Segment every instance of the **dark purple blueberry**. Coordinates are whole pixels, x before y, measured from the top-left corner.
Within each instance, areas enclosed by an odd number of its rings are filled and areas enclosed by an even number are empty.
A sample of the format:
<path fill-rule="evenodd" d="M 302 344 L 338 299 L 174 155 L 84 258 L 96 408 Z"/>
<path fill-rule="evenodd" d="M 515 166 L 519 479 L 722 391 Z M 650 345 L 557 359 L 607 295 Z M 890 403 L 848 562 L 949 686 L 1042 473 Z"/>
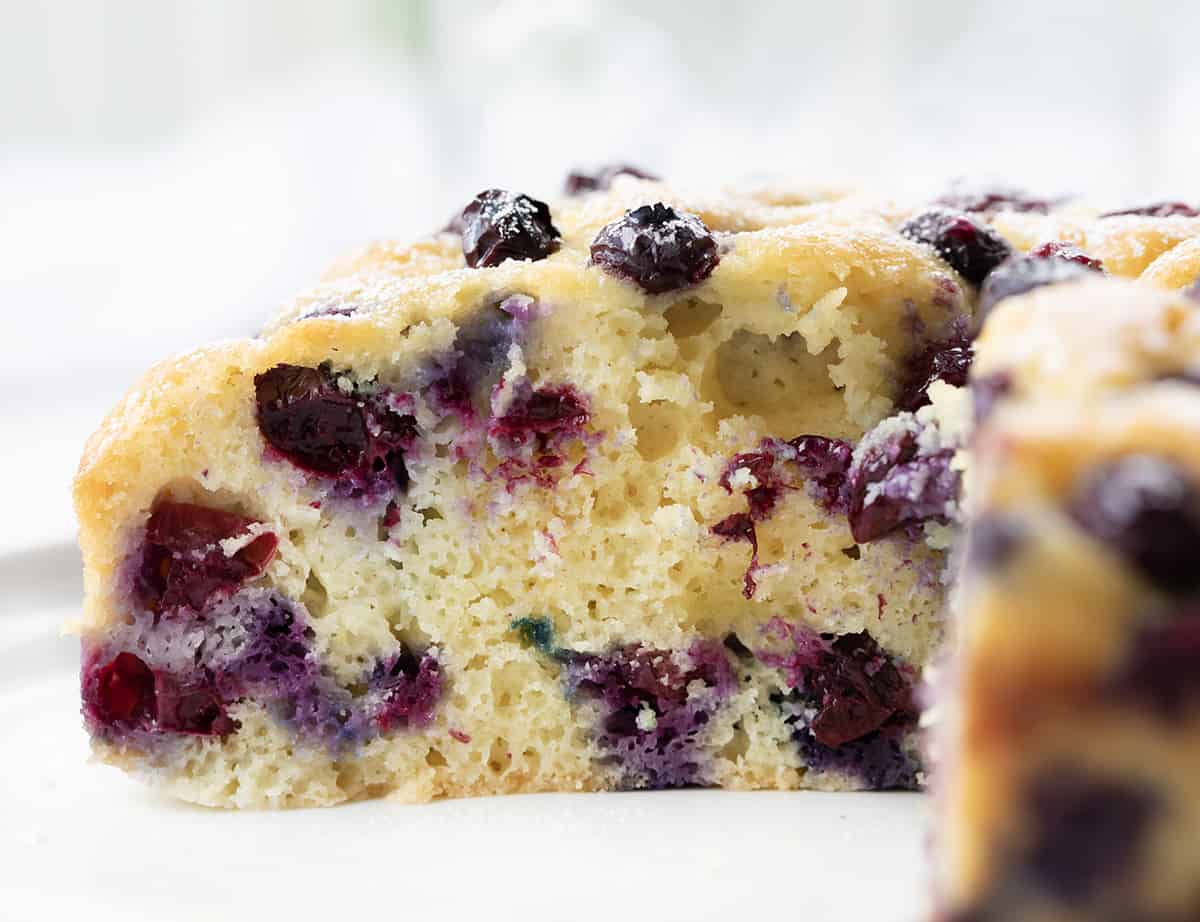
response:
<path fill-rule="evenodd" d="M 942 197 L 936 200 L 937 204 L 956 211 L 970 213 L 1027 212 L 1044 214 L 1049 212 L 1054 202 L 1050 200 L 1035 198 L 1022 191 L 1014 189 L 991 189 L 989 190 L 956 192 Z"/>
<path fill-rule="evenodd" d="M 616 176 L 627 175 L 646 180 L 656 180 L 660 178 L 630 164 L 616 163 L 603 166 L 591 172 L 573 171 L 567 177 L 564 190 L 566 195 L 575 196 L 589 192 L 607 190 Z"/>
<path fill-rule="evenodd" d="M 1042 286 L 1094 277 L 1096 270 L 1087 268 L 1078 262 L 1055 258 L 1022 257 L 1018 256 L 1008 260 L 989 275 L 982 287 L 975 318 L 976 329 L 981 328 L 993 309 L 1003 299 L 1023 294 Z"/>
<path fill-rule="evenodd" d="M 180 681 L 168 674 L 159 674 L 157 686 L 157 726 L 162 731 L 204 736 L 226 736 L 238 730 L 238 724 L 227 715 L 224 702 L 213 682 L 206 676 L 201 676 L 189 681 Z"/>
<path fill-rule="evenodd" d="M 974 419 L 977 424 L 982 422 L 990 415 L 998 401 L 1012 392 L 1013 386 L 1013 375 L 1010 371 L 1001 370 L 987 375 L 975 378 L 970 383 Z"/>
<path fill-rule="evenodd" d="M 928 392 L 934 381 L 943 381 L 953 386 L 960 387 L 965 386 L 974 354 L 972 345 L 966 337 L 953 337 L 947 340 L 927 343 L 922 350 L 910 359 L 896 404 L 897 410 L 913 412 L 930 403 Z"/>
<path fill-rule="evenodd" d="M 949 448 L 926 455 L 919 454 L 917 432 L 910 428 L 896 434 L 868 435 L 859 449 L 857 461 L 850 471 L 848 483 L 849 505 L 848 517 L 852 535 L 858 544 L 873 541 L 901 527 L 915 525 L 929 520 L 945 521 L 950 506 L 957 500 L 961 474 L 950 465 L 954 454 Z"/>
<path fill-rule="evenodd" d="M 796 451 L 795 463 L 800 469 L 810 487 L 810 491 L 815 499 L 830 512 L 841 507 L 847 475 L 852 461 L 853 450 L 850 444 L 844 440 L 812 435 L 804 435 L 793 439 L 789 443 Z"/>
<path fill-rule="evenodd" d="M 1009 516 L 995 513 L 977 516 L 968 529 L 967 540 L 967 562 L 971 569 L 984 572 L 1001 569 L 1014 557 L 1027 537 L 1027 530 L 1023 524 Z"/>
<path fill-rule="evenodd" d="M 1028 852 L 1018 863 L 1019 870 L 1038 889 L 1064 904 L 1076 904 L 1096 898 L 1098 893 L 1134 876 L 1144 853 L 1147 833 L 1161 803 L 1153 791 L 1130 782 L 1101 778 L 1071 766 L 1057 766 L 1043 772 L 1031 785 L 1028 794 L 1028 813 L 1036 829 Z"/>
<path fill-rule="evenodd" d="M 779 700 L 807 765 L 813 770 L 854 772 L 868 788 L 916 788 L 918 767 L 904 745 L 904 737 L 916 727 L 917 716 L 911 671 L 897 666 L 866 631 L 841 635 L 817 634 L 806 628 L 772 622 L 772 633 L 792 639 L 793 650 L 781 654 L 762 652 L 756 654 L 765 664 L 780 667 L 791 690 L 788 698 Z"/>
<path fill-rule="evenodd" d="M 1177 217 L 1195 217 L 1200 216 L 1200 210 L 1190 205 L 1180 202 L 1160 202 L 1142 206 L 1105 213 L 1099 216 L 1103 218 L 1118 216 Z"/>
<path fill-rule="evenodd" d="M 1152 455 L 1129 455 L 1093 468 L 1081 479 L 1069 501 L 1069 512 L 1078 525 L 1095 539 L 1123 556 L 1157 587 L 1171 593 L 1187 593 L 1200 589 L 1200 489 L 1190 473 L 1174 461 Z"/>
<path fill-rule="evenodd" d="M 467 265 L 473 267 L 494 267 L 509 259 L 524 261 L 538 261 L 557 251 L 561 245 L 561 235 L 553 223 L 548 205 L 531 197 L 498 189 L 489 189 L 479 194 L 462 212 L 462 246 Z"/>
<path fill-rule="evenodd" d="M 867 790 L 918 790 L 921 786 L 920 778 L 922 767 L 916 756 L 905 746 L 903 737 L 876 732 L 837 747 L 829 747 L 819 742 L 810 730 L 796 730 L 794 737 L 806 769 L 810 771 L 843 773 L 857 777 Z"/>
<path fill-rule="evenodd" d="M 442 676 L 438 660 L 428 653 L 419 656 L 405 647 L 399 653 L 377 665 L 369 681 L 369 689 L 380 700 L 371 717 L 375 724 L 384 733 L 395 729 L 423 727 L 429 724 L 442 693 Z"/>
<path fill-rule="evenodd" d="M 537 436 L 545 436 L 561 432 L 577 432 L 588 424 L 590 412 L 584 398 L 570 385 L 541 386 L 517 395 L 510 404 L 503 415 L 494 419 L 490 428 L 491 434 L 524 444 Z"/>
<path fill-rule="evenodd" d="M 900 233 L 913 240 L 930 245 L 949 266 L 970 283 L 980 285 L 991 271 L 1011 255 L 1012 249 L 1002 236 L 985 225 L 978 223 L 963 213 L 939 209 L 927 212 L 910 220 L 900 227 Z"/>
<path fill-rule="evenodd" d="M 866 736 L 898 717 L 907 723 L 915 719 L 911 685 L 868 633 L 843 634 L 832 641 L 828 649 L 808 671 L 802 693 L 819 707 L 809 725 L 815 739 L 823 745 L 834 748 Z"/>
<path fill-rule="evenodd" d="M 1058 241 L 1050 241 L 1032 249 L 1028 255 L 1035 259 L 1058 259 L 1077 264 L 1087 269 L 1100 273 L 1104 272 L 1102 260 L 1090 256 L 1077 246 L 1069 243 Z"/>
<path fill-rule="evenodd" d="M 603 709 L 596 737 L 600 747 L 620 768 L 626 787 L 668 788 L 707 783 L 708 779 L 699 751 L 701 736 L 719 707 L 733 690 L 736 680 L 725 649 L 718 643 L 698 640 L 687 652 L 654 649 L 635 644 L 619 647 L 603 654 L 565 652 L 567 693 L 598 701 Z"/>
<path fill-rule="evenodd" d="M 600 230 L 591 246 L 591 261 L 610 273 L 632 281 L 649 294 L 659 294 L 698 284 L 710 275 L 719 262 L 717 242 L 712 234 L 698 217 L 677 211 L 668 205 L 657 203 L 636 208 Z"/>
<path fill-rule="evenodd" d="M 231 513 L 199 505 L 162 500 L 155 504 L 147 525 L 140 563 L 135 582 L 137 593 L 142 603 L 154 610 L 186 607 L 198 612 L 214 594 L 233 592 L 244 582 L 261 574 L 275 554 L 278 538 L 272 533 L 261 534 L 231 555 L 226 555 L 219 542 L 245 535 L 256 521 Z"/>
<path fill-rule="evenodd" d="M 1149 702 L 1164 718 L 1175 719 L 1190 713 L 1200 696 L 1200 604 L 1188 601 L 1180 608 L 1172 611 L 1140 628 L 1123 663 L 1109 684 L 1108 691 L 1118 698 Z"/>
<path fill-rule="evenodd" d="M 1200 301 L 1200 276 L 1198 276 L 1192 284 L 1183 290 L 1184 295 L 1193 299 L 1193 300 Z"/>
<path fill-rule="evenodd" d="M 320 474 L 335 476 L 362 463 L 368 443 L 368 436 L 362 403 L 356 398 L 339 390 L 321 369 L 281 364 L 255 377 L 258 425 L 267 443 L 298 466 Z"/>
<path fill-rule="evenodd" d="M 121 652 L 104 665 L 85 661 L 82 683 L 84 713 L 90 720 L 104 727 L 118 725 L 127 729 L 150 727 L 157 716 L 156 686 L 154 673 L 143 660 L 131 653 Z"/>

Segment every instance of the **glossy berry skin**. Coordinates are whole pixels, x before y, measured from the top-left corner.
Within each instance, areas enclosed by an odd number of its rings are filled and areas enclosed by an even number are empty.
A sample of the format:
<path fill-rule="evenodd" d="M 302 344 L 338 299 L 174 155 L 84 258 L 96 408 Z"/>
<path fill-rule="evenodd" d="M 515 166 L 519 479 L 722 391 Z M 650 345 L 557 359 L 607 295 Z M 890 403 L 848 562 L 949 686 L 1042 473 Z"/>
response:
<path fill-rule="evenodd" d="M 1125 558 L 1153 585 L 1167 593 L 1182 594 L 1200 590 L 1200 488 L 1189 473 L 1170 459 L 1147 455 L 1129 455 L 1093 469 L 1081 480 L 1069 502 L 1068 510 L 1075 522 L 1092 537 Z"/>
<path fill-rule="evenodd" d="M 414 416 L 397 411 L 390 399 L 396 396 L 385 390 L 360 394 L 356 388 L 346 389 L 326 364 L 316 368 L 280 364 L 255 377 L 258 425 L 266 443 L 291 463 L 321 477 L 334 479 L 338 494 L 354 497 L 376 496 L 406 491 L 410 480 L 404 455 L 419 435 Z"/>
<path fill-rule="evenodd" d="M 846 634 L 817 634 L 810 629 L 775 619 L 767 625 L 766 636 L 790 640 L 793 649 L 780 652 L 761 650 L 754 655 L 764 663 L 781 669 L 789 694 L 778 699 L 806 765 L 812 770 L 856 774 L 867 789 L 916 788 L 919 767 L 903 746 L 904 737 L 915 728 L 917 716 L 911 671 L 895 663 L 866 631 Z"/>
<path fill-rule="evenodd" d="M 245 535 L 256 521 L 226 511 L 189 503 L 160 500 L 154 507 L 147 525 L 140 564 L 135 580 L 135 589 L 140 601 L 154 611 L 184 607 L 198 613 L 215 594 L 233 592 L 244 582 L 261 574 L 275 554 L 279 539 L 272 533 L 262 533 L 229 556 L 225 553 L 219 542 Z"/>
<path fill-rule="evenodd" d="M 606 164 L 592 172 L 572 171 L 566 179 L 564 191 L 567 196 L 575 196 L 591 192 L 607 190 L 618 175 L 627 175 L 646 180 L 657 180 L 659 177 L 632 165 L 622 163 Z"/>
<path fill-rule="evenodd" d="M 633 282 L 648 294 L 660 294 L 698 284 L 708 277 L 716 267 L 720 258 L 715 237 L 697 216 L 679 212 L 667 205 L 659 203 L 637 208 L 601 229 L 590 248 L 592 262 L 610 273 Z"/>
<path fill-rule="evenodd" d="M 931 402 L 927 392 L 933 383 L 940 380 L 957 387 L 965 386 L 974 355 L 972 344 L 963 336 L 926 344 L 922 350 L 910 359 L 902 389 L 896 400 L 896 409 L 913 412 Z"/>
<path fill-rule="evenodd" d="M 497 266 L 507 260 L 538 261 L 557 251 L 561 245 L 561 234 L 553 224 L 548 204 L 530 197 L 498 189 L 489 189 L 480 193 L 466 206 L 461 215 L 462 249 L 468 266 L 476 268 Z"/>
<path fill-rule="evenodd" d="M 981 289 L 975 320 L 976 328 L 980 328 L 997 304 L 1004 299 L 1023 294 L 1043 286 L 1093 277 L 1099 271 L 1097 267 L 1089 267 L 1079 260 L 1059 257 L 1029 256 L 1009 259 L 989 274 Z"/>
<path fill-rule="evenodd" d="M 946 263 L 970 283 L 980 285 L 990 272 L 1011 255 L 1011 247 L 998 233 L 962 213 L 939 209 L 922 214 L 901 225 L 900 233 L 910 239 L 930 245 Z"/>
<path fill-rule="evenodd" d="M 132 653 L 123 652 L 90 673 L 85 665 L 83 694 L 85 713 L 92 719 L 105 724 L 114 724 L 126 727 L 148 727 L 157 717 L 157 705 L 154 674 L 144 661 Z"/>
<path fill-rule="evenodd" d="M 281 364 L 255 377 L 258 425 L 267 442 L 296 465 L 320 474 L 334 475 L 361 464 L 368 444 L 367 426 L 361 402 L 335 388 L 321 369 Z"/>
<path fill-rule="evenodd" d="M 1101 215 L 1102 218 L 1122 216 L 1171 217 L 1200 217 L 1200 209 L 1181 202 L 1159 202 L 1143 206 L 1113 211 Z"/>

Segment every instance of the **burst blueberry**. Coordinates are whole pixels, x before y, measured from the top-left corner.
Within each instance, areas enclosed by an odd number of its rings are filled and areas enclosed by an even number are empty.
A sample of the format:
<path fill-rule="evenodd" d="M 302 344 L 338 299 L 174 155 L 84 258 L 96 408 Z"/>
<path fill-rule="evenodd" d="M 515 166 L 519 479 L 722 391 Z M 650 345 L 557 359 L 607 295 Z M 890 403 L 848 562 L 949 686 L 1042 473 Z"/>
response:
<path fill-rule="evenodd" d="M 637 167 L 623 163 L 606 164 L 592 172 L 572 171 L 567 177 L 564 190 L 566 195 L 573 196 L 591 192 L 607 190 L 617 176 L 626 175 L 645 180 L 657 180 L 659 177 Z"/>
<path fill-rule="evenodd" d="M 897 410 L 913 412 L 930 403 L 929 388 L 939 380 L 956 387 L 965 386 L 974 355 L 973 348 L 966 336 L 955 336 L 948 339 L 928 343 L 909 360 L 896 404 Z"/>
<path fill-rule="evenodd" d="M 185 607 L 198 612 L 214 594 L 232 592 L 244 582 L 261 574 L 275 554 L 278 538 L 272 533 L 261 533 L 230 554 L 225 553 L 221 542 L 247 536 L 255 520 L 225 511 L 196 504 L 161 500 L 154 505 L 148 522 L 135 582 L 135 589 L 140 602 L 154 610 Z"/>

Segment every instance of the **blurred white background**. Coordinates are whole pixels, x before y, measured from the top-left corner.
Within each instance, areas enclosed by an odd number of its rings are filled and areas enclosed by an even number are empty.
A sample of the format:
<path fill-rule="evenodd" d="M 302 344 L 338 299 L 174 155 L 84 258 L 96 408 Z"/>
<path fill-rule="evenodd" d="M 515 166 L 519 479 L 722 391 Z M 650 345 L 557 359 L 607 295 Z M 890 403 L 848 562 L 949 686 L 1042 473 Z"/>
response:
<path fill-rule="evenodd" d="M 568 168 L 620 158 L 687 181 L 778 172 L 906 190 L 943 188 L 954 177 L 1007 179 L 1041 192 L 1094 194 L 1120 204 L 1160 197 L 1199 199 L 1200 4 L 1121 0 L 998 3 L 985 0 L 766 2 L 610 0 L 146 0 L 9 2 L 0 36 L 0 328 L 6 356 L 0 368 L 0 473 L 15 499 L 0 533 L 0 551 L 71 538 L 68 483 L 84 438 L 106 409 L 150 361 L 206 340 L 251 332 L 270 309 L 311 280 L 333 256 L 374 236 L 408 236 L 438 224 L 479 189 L 493 184 L 553 196 Z"/>

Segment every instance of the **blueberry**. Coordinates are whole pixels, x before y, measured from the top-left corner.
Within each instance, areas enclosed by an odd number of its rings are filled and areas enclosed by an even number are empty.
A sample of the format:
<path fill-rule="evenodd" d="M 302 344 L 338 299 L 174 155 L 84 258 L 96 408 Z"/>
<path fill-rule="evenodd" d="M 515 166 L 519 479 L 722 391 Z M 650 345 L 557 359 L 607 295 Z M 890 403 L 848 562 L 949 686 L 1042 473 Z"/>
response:
<path fill-rule="evenodd" d="M 894 432 L 882 428 L 877 435 L 869 433 L 860 446 L 848 480 L 849 507 L 848 518 L 854 540 L 860 544 L 875 540 L 901 527 L 916 525 L 929 520 L 944 521 L 952 504 L 957 500 L 960 484 L 960 473 L 951 466 L 954 452 L 948 448 L 924 456 L 919 453 L 917 430 L 910 427 Z"/>
<path fill-rule="evenodd" d="M 1200 695 L 1200 604 L 1190 601 L 1149 621 L 1139 629 L 1132 642 L 1130 651 L 1108 685 L 1108 691 L 1119 701 L 1138 700 L 1147 702 L 1165 719 L 1177 719 L 1190 713 Z"/>
<path fill-rule="evenodd" d="M 377 664 L 369 680 L 369 690 L 380 700 L 372 714 L 372 720 L 380 730 L 386 732 L 398 728 L 424 727 L 430 723 L 443 689 L 440 665 L 437 659 L 429 653 L 418 655 L 404 646 L 400 652 Z"/>
<path fill-rule="evenodd" d="M 163 731 L 203 736 L 226 736 L 238 729 L 238 724 L 226 714 L 225 706 L 220 694 L 209 676 L 199 675 L 185 682 L 168 675 L 159 675 L 157 693 L 158 728 Z"/>
<path fill-rule="evenodd" d="M 122 652 L 103 665 L 85 664 L 83 679 L 83 696 L 84 710 L 89 719 L 103 726 L 121 725 L 127 728 L 150 726 L 158 714 L 154 673 L 144 661 L 132 653 Z"/>
<path fill-rule="evenodd" d="M 930 245 L 946 263 L 970 283 L 980 285 L 991 271 L 1011 255 L 1012 251 L 1008 243 L 995 231 L 960 212 L 939 209 L 924 213 L 910 220 L 900 227 L 900 233 L 913 240 Z"/>
<path fill-rule="evenodd" d="M 367 426 L 361 402 L 336 388 L 322 369 L 280 364 L 255 377 L 258 426 L 268 444 L 297 465 L 319 474 L 336 475 L 361 464 L 368 444 Z"/>
<path fill-rule="evenodd" d="M 1012 392 L 1014 385 L 1013 375 L 1010 371 L 1003 370 L 974 378 L 969 382 L 973 404 L 973 416 L 976 424 L 983 422 L 992 412 L 998 402 Z"/>
<path fill-rule="evenodd" d="M 1169 593 L 1188 593 L 1200 589 L 1200 491 L 1191 474 L 1172 460 L 1149 455 L 1129 455 L 1093 468 L 1080 480 L 1068 504 L 1069 514 L 1083 530 L 1124 557 L 1155 586 Z"/>
<path fill-rule="evenodd" d="M 998 513 L 978 515 L 968 529 L 966 558 L 969 566 L 976 571 L 989 571 L 1001 569 L 1016 555 L 1027 536 L 1027 530 L 1019 521 Z"/>
<path fill-rule="evenodd" d="M 896 404 L 897 409 L 903 411 L 914 411 L 931 403 L 927 391 L 936 380 L 958 387 L 965 386 L 974 354 L 972 345 L 966 337 L 955 336 L 945 340 L 927 343 L 922 350 L 910 359 Z"/>
<path fill-rule="evenodd" d="M 1101 890 L 1133 876 L 1144 849 L 1147 832 L 1161 805 L 1153 791 L 1130 782 L 1101 778 L 1071 766 L 1053 766 L 1034 780 L 1028 791 L 1028 814 L 1035 826 L 1033 840 L 1019 864 L 1030 883 L 1060 902 L 1071 904 L 1090 900 Z"/>
<path fill-rule="evenodd" d="M 1054 203 L 1050 200 L 1035 198 L 1019 190 L 1007 189 L 993 189 L 975 192 L 962 192 L 949 194 L 936 200 L 937 204 L 956 211 L 968 213 L 991 213 L 1007 211 L 1014 212 L 1048 213 Z"/>
<path fill-rule="evenodd" d="M 136 592 L 141 602 L 154 611 L 183 607 L 199 612 L 214 594 L 232 592 L 249 579 L 261 574 L 275 554 L 278 538 L 272 533 L 262 533 L 231 555 L 226 555 L 219 542 L 243 536 L 256 521 L 231 513 L 195 504 L 160 500 L 153 507 L 147 526 L 135 582 Z"/>
<path fill-rule="evenodd" d="M 679 212 L 667 205 L 658 203 L 637 208 L 601 229 L 592 244 L 590 252 L 593 263 L 613 274 L 632 281 L 649 294 L 660 294 L 700 283 L 710 275 L 719 262 L 718 244 L 709 229 L 694 215 Z"/>
<path fill-rule="evenodd" d="M 637 167 L 627 164 L 617 163 L 603 166 L 592 172 L 572 171 L 568 176 L 565 183 L 565 195 L 575 196 L 589 192 L 607 190 L 616 176 L 627 175 L 646 180 L 657 180 L 658 177 Z"/>
<path fill-rule="evenodd" d="M 783 654 L 758 653 L 759 658 L 769 665 L 782 667 L 791 690 L 780 702 L 806 765 L 813 770 L 851 772 L 870 789 L 916 788 L 919 767 L 904 746 L 904 737 L 916 727 L 917 715 L 910 672 L 899 667 L 879 646 L 868 632 L 818 635 L 808 629 L 779 623 L 793 640 L 794 650 Z"/>
<path fill-rule="evenodd" d="M 1104 274 L 1103 265 L 1101 260 L 1090 256 L 1078 247 L 1072 244 L 1059 241 L 1051 241 L 1042 244 L 1029 252 L 1029 256 L 1035 259 L 1058 259 L 1078 264 L 1086 268 Z"/>
<path fill-rule="evenodd" d="M 1147 205 L 1108 212 L 1099 216 L 1103 218 L 1121 216 L 1178 217 L 1195 217 L 1200 216 L 1200 210 L 1190 205 L 1180 202 L 1159 202 Z"/>
<path fill-rule="evenodd" d="M 976 329 L 980 328 L 998 303 L 1004 299 L 1023 294 L 1042 286 L 1092 277 L 1096 271 L 1077 261 L 1060 258 L 1024 257 L 1019 256 L 1008 260 L 993 271 L 987 278 L 982 287 L 975 318 Z"/>
<path fill-rule="evenodd" d="M 804 435 L 793 439 L 789 443 L 796 451 L 795 464 L 799 467 L 810 486 L 810 493 L 828 512 L 842 507 L 845 485 L 852 458 L 853 450 L 849 443 L 844 440 L 813 435 Z"/>
<path fill-rule="evenodd" d="M 473 267 L 494 267 L 509 259 L 524 261 L 538 261 L 557 251 L 561 245 L 561 235 L 553 223 L 548 205 L 531 197 L 498 189 L 489 189 L 479 194 L 462 212 L 462 246 L 467 265 Z"/>

